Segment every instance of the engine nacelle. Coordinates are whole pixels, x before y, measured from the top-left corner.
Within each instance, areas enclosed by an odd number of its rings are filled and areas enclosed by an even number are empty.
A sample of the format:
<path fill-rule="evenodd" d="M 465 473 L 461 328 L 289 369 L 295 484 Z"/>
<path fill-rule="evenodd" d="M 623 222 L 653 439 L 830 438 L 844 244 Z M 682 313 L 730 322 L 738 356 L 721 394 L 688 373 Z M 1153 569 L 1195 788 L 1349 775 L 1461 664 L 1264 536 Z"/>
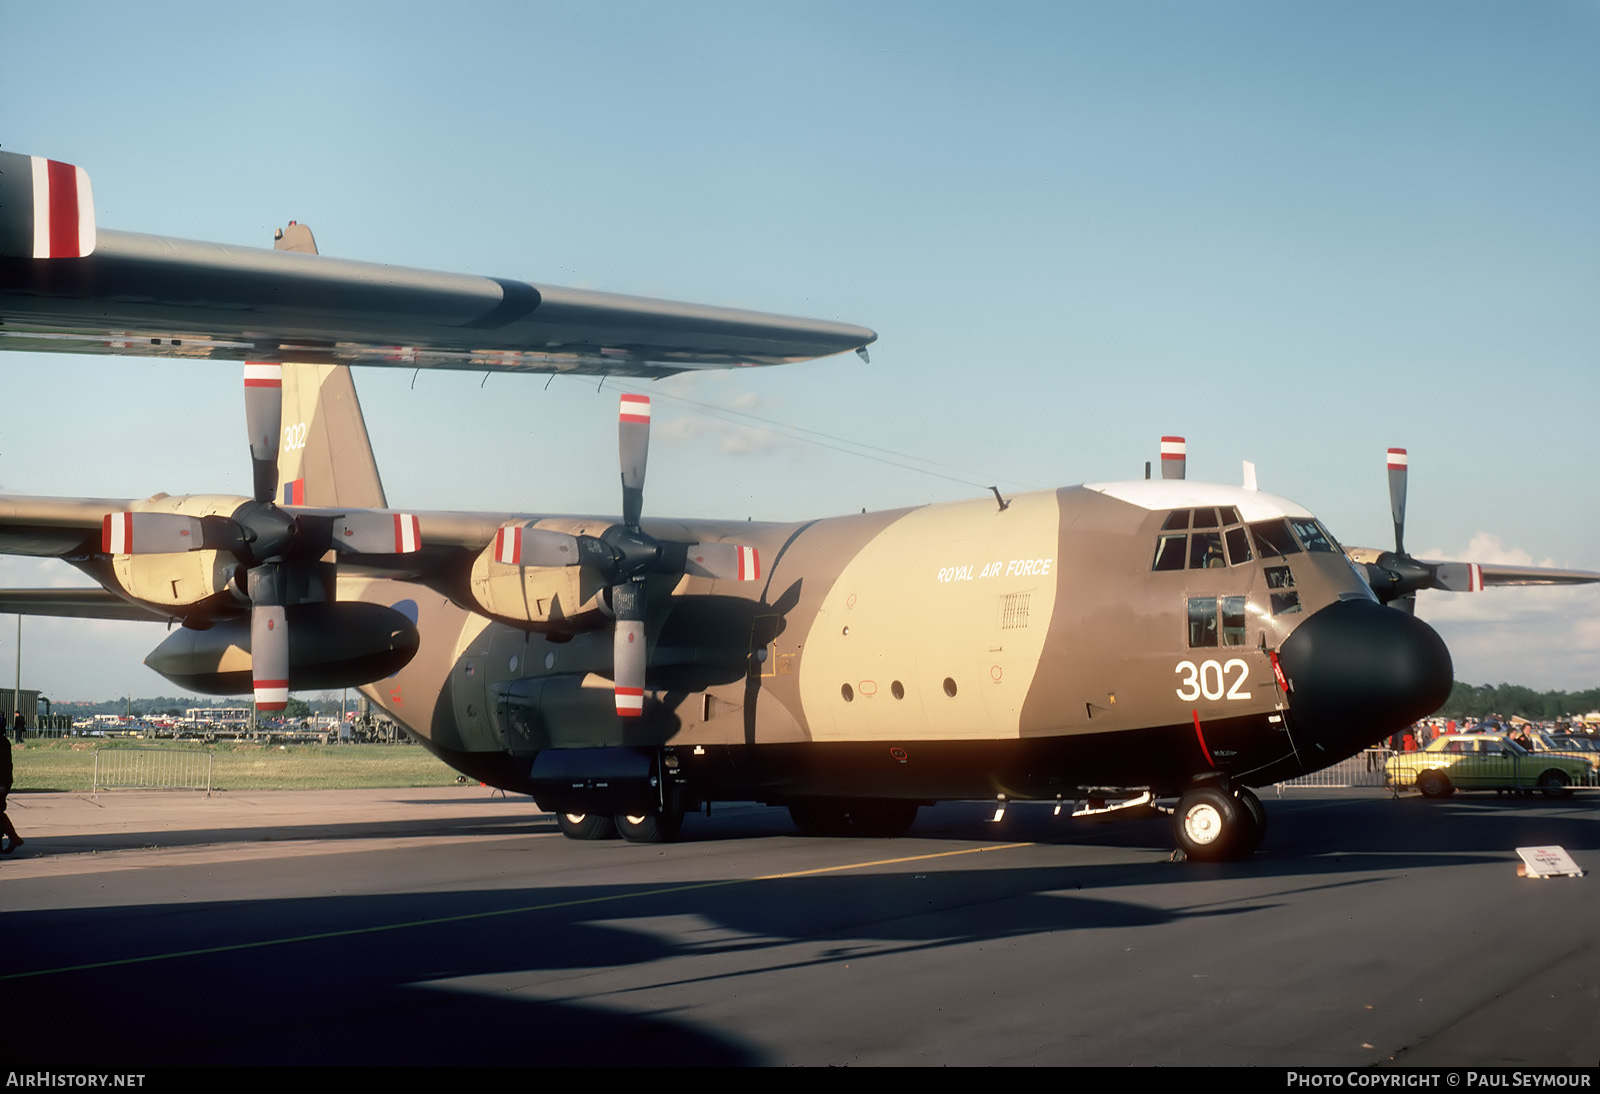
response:
<path fill-rule="evenodd" d="M 475 560 L 470 577 L 470 589 L 477 606 L 490 617 L 517 627 L 544 632 L 573 632 L 600 626 L 611 614 L 603 599 L 605 583 L 586 566 L 525 566 L 499 561 L 496 543 L 492 542 Z M 609 525 L 580 519 L 541 519 L 534 527 L 574 535 L 599 536 Z"/>
<path fill-rule="evenodd" d="M 399 612 L 381 605 L 354 602 L 299 604 L 286 609 L 289 638 L 289 690 L 321 690 L 363 685 L 393 674 L 409 663 L 419 649 L 420 637 L 415 624 Z M 249 615 L 224 620 L 204 630 L 180 627 L 147 656 L 145 664 L 179 687 L 207 694 L 229 695 L 250 693 L 253 687 Z"/>
<path fill-rule="evenodd" d="M 180 610 L 223 598 L 241 605 L 247 603 L 233 584 L 239 563 L 231 555 L 213 549 L 150 554 L 114 554 L 110 560 L 112 572 L 117 582 L 128 595 L 152 605 Z M 158 494 L 131 506 L 129 511 L 175 514 L 197 518 L 231 515 L 246 499 L 235 496 L 207 495 L 173 496 Z"/>

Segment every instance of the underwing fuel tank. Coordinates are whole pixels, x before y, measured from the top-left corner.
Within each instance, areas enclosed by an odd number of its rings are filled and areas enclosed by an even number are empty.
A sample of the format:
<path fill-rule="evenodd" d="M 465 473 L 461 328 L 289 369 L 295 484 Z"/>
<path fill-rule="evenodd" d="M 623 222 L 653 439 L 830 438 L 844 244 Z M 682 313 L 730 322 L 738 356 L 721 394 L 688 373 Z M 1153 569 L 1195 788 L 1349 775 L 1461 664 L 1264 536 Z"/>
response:
<path fill-rule="evenodd" d="M 289 637 L 289 690 L 317 690 L 359 686 L 392 675 L 411 661 L 421 642 L 416 627 L 407 617 L 388 607 L 368 602 L 302 604 L 286 608 Z M 246 694 L 252 690 L 252 659 L 250 651 L 250 617 L 240 616 L 201 630 L 185 626 L 175 631 L 145 658 L 145 664 L 173 683 L 190 690 L 217 695 Z"/>

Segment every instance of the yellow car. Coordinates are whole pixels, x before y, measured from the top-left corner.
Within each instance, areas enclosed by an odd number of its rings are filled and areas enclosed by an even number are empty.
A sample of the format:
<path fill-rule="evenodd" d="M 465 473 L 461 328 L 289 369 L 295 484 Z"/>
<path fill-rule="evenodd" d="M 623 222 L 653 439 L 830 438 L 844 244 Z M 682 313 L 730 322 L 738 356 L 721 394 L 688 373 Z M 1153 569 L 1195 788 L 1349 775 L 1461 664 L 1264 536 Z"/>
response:
<path fill-rule="evenodd" d="M 1388 759 L 1385 766 L 1386 782 L 1396 788 L 1415 786 L 1425 797 L 1445 798 L 1458 789 L 1537 790 L 1549 798 L 1564 798 L 1570 795 L 1572 786 L 1590 784 L 1592 768 L 1586 761 L 1565 756 L 1531 753 L 1502 734 L 1470 734 L 1441 736 L 1419 752 L 1400 753 Z"/>

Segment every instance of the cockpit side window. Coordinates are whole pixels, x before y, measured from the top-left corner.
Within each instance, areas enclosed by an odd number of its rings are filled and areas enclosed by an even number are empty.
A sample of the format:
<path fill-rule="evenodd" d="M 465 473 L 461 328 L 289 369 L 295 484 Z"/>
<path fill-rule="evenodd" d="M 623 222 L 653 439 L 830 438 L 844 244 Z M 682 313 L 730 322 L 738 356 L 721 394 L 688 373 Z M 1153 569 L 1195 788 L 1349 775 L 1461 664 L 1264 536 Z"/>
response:
<path fill-rule="evenodd" d="M 1234 527 L 1226 529 L 1225 536 L 1231 565 L 1239 565 L 1252 560 L 1252 553 L 1249 545 L 1248 536 L 1243 527 Z"/>
<path fill-rule="evenodd" d="M 1336 550 L 1330 538 L 1316 520 L 1290 519 L 1290 523 L 1307 552 L 1332 552 Z"/>
<path fill-rule="evenodd" d="M 1190 510 L 1178 510 L 1169 514 L 1163 525 L 1163 531 L 1180 530 L 1186 530 L 1189 524 Z"/>
<path fill-rule="evenodd" d="M 1188 643 L 1191 648 L 1208 648 L 1218 646 L 1218 630 L 1217 599 L 1213 597 L 1188 598 L 1187 604 L 1188 626 Z"/>
<path fill-rule="evenodd" d="M 1283 556 L 1299 553 L 1300 549 L 1289 529 L 1287 521 L 1280 519 L 1252 523 L 1249 527 L 1256 541 L 1259 554 L 1264 557 Z"/>
<path fill-rule="evenodd" d="M 1163 535 L 1159 537 L 1152 569 L 1157 571 L 1183 570 L 1185 560 L 1185 546 L 1186 536 L 1180 533 L 1175 535 Z"/>
<path fill-rule="evenodd" d="M 1221 646 L 1244 646 L 1246 641 L 1246 598 L 1242 596 L 1224 597 L 1192 597 L 1187 600 L 1188 641 L 1191 648 L 1212 648 Z"/>

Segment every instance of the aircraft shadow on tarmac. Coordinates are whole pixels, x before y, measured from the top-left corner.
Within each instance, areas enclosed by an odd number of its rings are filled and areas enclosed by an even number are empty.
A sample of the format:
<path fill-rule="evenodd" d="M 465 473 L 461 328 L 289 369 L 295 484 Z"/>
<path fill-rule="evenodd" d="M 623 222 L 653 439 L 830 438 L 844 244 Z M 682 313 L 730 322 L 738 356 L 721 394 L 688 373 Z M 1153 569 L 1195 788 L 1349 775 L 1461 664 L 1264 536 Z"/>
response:
<path fill-rule="evenodd" d="M 1153 927 L 1191 918 L 1246 916 L 1280 905 L 1270 890 L 1242 903 L 1212 888 L 1196 889 L 1196 903 L 1166 908 L 1128 898 L 1129 887 L 1246 878 L 1291 880 L 1291 890 L 1375 884 L 1388 872 L 1506 859 L 1515 845 L 1556 842 L 1584 852 L 1596 846 L 1593 799 L 1559 803 L 1434 802 L 1366 798 L 1303 798 L 1277 803 L 1264 852 L 1246 862 L 1215 866 L 1171 865 L 1153 854 L 1166 845 L 1164 817 L 1107 824 L 1050 822 L 1048 807 L 989 825 L 975 805 L 930 809 L 908 840 L 839 840 L 841 866 L 929 853 L 929 843 L 1024 840 L 1062 844 L 1059 864 L 1008 866 L 1004 857 L 984 858 L 981 868 L 946 859 L 805 876 L 711 880 L 687 853 L 681 880 L 660 880 L 661 847 L 540 839 L 506 843 L 512 877 L 593 859 L 613 867 L 633 853 L 652 865 L 653 882 L 162 903 L 13 912 L 4 917 L 12 946 L 5 990 L 27 1004 L 14 1009 L 7 1053 L 16 1063 L 137 1064 L 555 1064 L 605 1063 L 758 1064 L 768 1053 L 667 1013 L 632 1013 L 627 988 L 681 989 L 723 980 L 735 996 L 742 978 L 875 956 L 953 947 L 1034 934 Z M 689 839 L 787 837 L 779 812 L 752 809 L 695 821 Z M 60 1018 L 90 1000 L 97 1013 L 137 1017 L 137 1021 L 99 1024 L 89 1038 Z M 714 930 L 663 931 L 658 922 L 684 916 Z M 629 970 L 622 986 L 589 980 L 588 971 Z M 465 977 L 495 977 L 488 986 L 463 983 Z M 594 1000 L 616 991 L 616 1007 Z M 537 999 L 514 994 L 528 983 Z"/>

